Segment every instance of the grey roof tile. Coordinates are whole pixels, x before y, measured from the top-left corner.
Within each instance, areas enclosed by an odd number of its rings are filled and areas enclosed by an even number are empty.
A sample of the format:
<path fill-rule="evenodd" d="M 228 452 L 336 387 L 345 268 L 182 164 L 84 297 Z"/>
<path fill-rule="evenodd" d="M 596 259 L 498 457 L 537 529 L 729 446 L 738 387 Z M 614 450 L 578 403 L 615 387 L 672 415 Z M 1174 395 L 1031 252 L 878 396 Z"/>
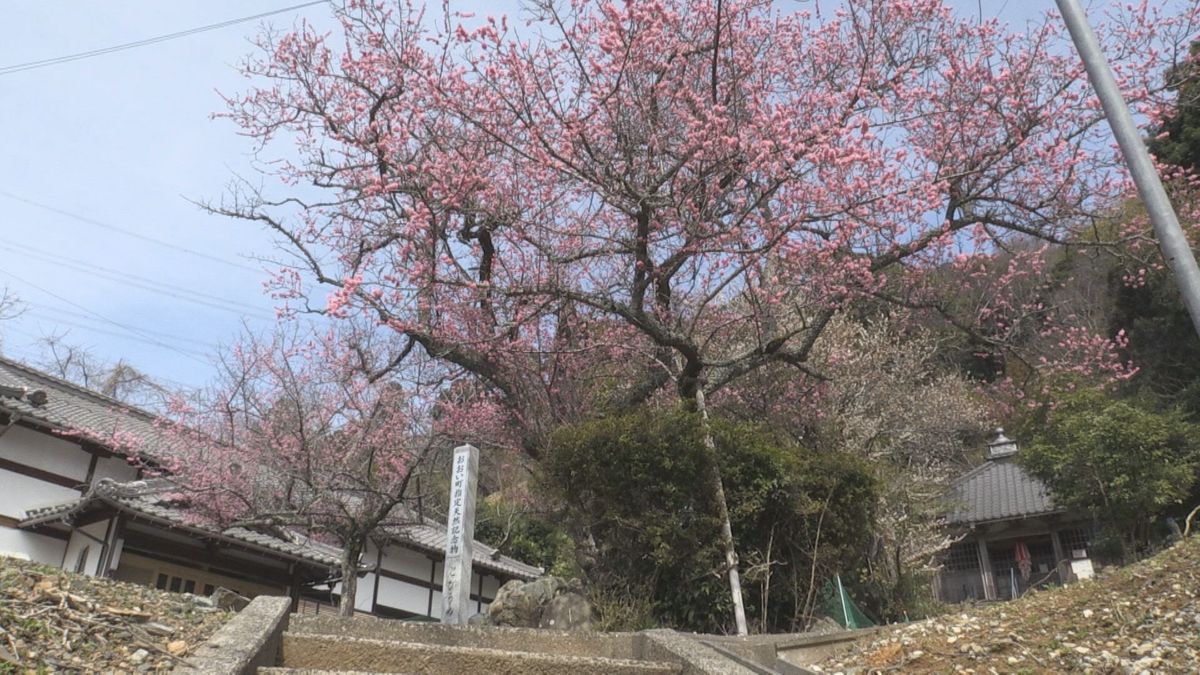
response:
<path fill-rule="evenodd" d="M 167 479 L 151 479 L 119 483 L 110 479 L 101 479 L 83 497 L 66 503 L 27 510 L 21 526 L 30 526 L 67 518 L 100 501 L 129 513 L 162 521 L 172 526 L 191 530 L 209 536 L 218 536 L 267 549 L 284 555 L 331 567 L 340 566 L 341 548 L 316 541 L 298 532 L 281 531 L 278 536 L 241 527 L 220 528 L 197 523 L 187 518 L 186 509 L 169 500 L 179 488 Z M 474 544 L 474 562 L 476 567 L 509 577 L 528 580 L 541 576 L 544 570 L 496 553 L 496 549 L 476 540 Z M 446 538 L 444 529 L 427 522 L 419 524 L 386 527 L 386 534 L 397 542 L 438 554 L 445 551 Z"/>
<path fill-rule="evenodd" d="M 958 478 L 952 485 L 947 496 L 950 509 L 948 521 L 954 524 L 966 524 L 1025 517 L 1063 511 L 1054 502 L 1049 490 L 1041 481 L 1031 475 L 1009 458 L 989 461 Z"/>
<path fill-rule="evenodd" d="M 68 433 L 80 432 L 106 438 L 116 430 L 137 436 L 143 444 L 142 452 L 149 460 L 170 455 L 170 444 L 160 429 L 163 418 L 47 374 L 15 361 L 0 356 L 0 409 L 15 412 L 25 419 L 37 421 Z M 104 496 L 119 500 L 126 508 L 137 509 L 154 516 L 180 523 L 184 521 L 184 511 L 163 506 L 161 499 L 153 497 L 154 491 L 161 492 L 164 486 L 151 480 L 120 484 L 109 482 Z M 275 538 L 245 529 L 235 528 L 222 532 L 230 537 L 292 554 L 306 556 L 314 555 L 324 564 L 331 556 L 337 564 L 341 550 L 309 540 L 303 543 Z M 387 534 L 399 542 L 439 554 L 445 551 L 445 528 L 441 524 L 411 515 L 416 524 L 390 527 Z M 479 542 L 475 542 L 475 564 L 481 568 L 510 577 L 532 579 L 541 576 L 544 570 L 496 553 L 496 549 Z M 65 514 L 79 505 L 78 501 L 27 512 L 27 519 L 49 520 L 60 511 Z M 37 390 L 46 391 L 48 400 L 42 405 L 34 405 L 27 393 Z M 120 453 L 123 448 L 109 448 Z"/>
<path fill-rule="evenodd" d="M 338 555 L 330 555 L 327 549 L 302 545 L 277 536 L 240 527 L 221 528 L 196 522 L 186 517 L 186 510 L 170 502 L 170 495 L 178 489 L 168 481 L 156 479 L 119 483 L 109 479 L 102 479 L 92 486 L 88 493 L 78 499 L 59 505 L 28 510 L 21 526 L 25 527 L 67 518 L 100 502 L 127 513 L 156 520 L 173 527 L 188 530 L 207 536 L 214 536 L 262 548 L 282 555 L 327 567 L 336 567 L 341 563 Z"/>
<path fill-rule="evenodd" d="M 540 577 L 545 571 L 541 568 L 530 565 L 499 553 L 497 549 L 476 540 L 473 545 L 473 559 L 475 567 L 517 579 L 530 580 Z M 433 524 L 425 518 L 425 522 L 386 527 L 382 530 L 395 541 L 439 554 L 445 554 L 447 539 L 445 527 Z"/>
<path fill-rule="evenodd" d="M 144 446 L 140 449 L 149 459 L 160 458 L 170 453 L 169 445 L 157 425 L 162 419 L 151 413 L 125 404 L 119 401 L 52 376 L 10 359 L 0 357 L 0 410 L 15 413 L 23 419 L 48 426 L 62 432 L 79 434 L 97 441 L 111 437 L 117 431 L 136 436 Z M 46 402 L 40 405 L 30 400 L 29 392 L 41 391 L 46 393 Z M 117 451 L 128 450 L 121 448 L 111 448 Z"/>

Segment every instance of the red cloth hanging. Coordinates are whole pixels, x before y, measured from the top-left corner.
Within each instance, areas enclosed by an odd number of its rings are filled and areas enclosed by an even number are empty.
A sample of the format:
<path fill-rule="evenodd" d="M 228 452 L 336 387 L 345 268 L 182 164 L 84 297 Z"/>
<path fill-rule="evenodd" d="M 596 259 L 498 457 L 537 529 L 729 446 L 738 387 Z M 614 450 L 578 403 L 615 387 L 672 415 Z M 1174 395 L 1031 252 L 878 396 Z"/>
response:
<path fill-rule="evenodd" d="M 1030 551 L 1023 541 L 1018 541 L 1015 546 L 1015 559 L 1022 576 L 1023 580 L 1028 581 L 1032 570 L 1032 563 Z"/>

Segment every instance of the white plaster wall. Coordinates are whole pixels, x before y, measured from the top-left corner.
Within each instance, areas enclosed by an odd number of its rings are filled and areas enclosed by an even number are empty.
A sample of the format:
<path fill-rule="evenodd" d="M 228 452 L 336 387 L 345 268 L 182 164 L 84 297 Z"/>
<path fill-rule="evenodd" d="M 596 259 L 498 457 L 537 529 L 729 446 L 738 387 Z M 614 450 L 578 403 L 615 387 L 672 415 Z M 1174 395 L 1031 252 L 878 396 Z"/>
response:
<path fill-rule="evenodd" d="M 375 602 L 374 589 L 376 575 L 372 572 L 359 577 L 356 589 L 355 610 L 365 612 L 371 612 L 373 602 Z M 373 566 L 377 561 L 377 548 L 372 542 L 368 542 L 361 559 L 362 563 L 368 566 Z M 341 590 L 339 583 L 338 593 Z"/>
<path fill-rule="evenodd" d="M 424 587 L 385 576 L 380 576 L 377 603 L 389 607 L 428 616 L 429 608 L 429 589 Z M 384 570 L 425 582 L 430 579 L 431 560 L 424 553 L 395 545 L 384 546 L 381 566 Z M 435 613 L 439 610 L 435 607 Z"/>
<path fill-rule="evenodd" d="M 108 478 L 122 482 L 134 480 L 138 477 L 136 468 L 130 465 L 124 457 L 101 457 L 98 460 L 93 479 L 93 483 L 103 478 Z"/>
<path fill-rule="evenodd" d="M 51 435 L 21 426 L 12 426 L 0 439 L 0 457 L 83 482 L 86 477 L 91 455 L 82 449 L 79 445 Z"/>
<path fill-rule="evenodd" d="M 0 514 L 20 520 L 25 519 L 27 510 L 38 507 L 64 503 L 81 497 L 79 491 L 6 470 L 0 468 Z"/>
<path fill-rule="evenodd" d="M 375 579 L 374 573 L 368 573 L 358 579 L 355 601 L 355 609 L 364 612 L 371 612 L 373 608 Z"/>
<path fill-rule="evenodd" d="M 428 589 L 423 588 L 398 580 L 382 577 L 379 586 L 380 604 L 389 607 L 422 615 L 428 615 Z M 438 612 L 438 606 L 435 604 L 434 611 Z"/>
<path fill-rule="evenodd" d="M 441 616 L 442 608 L 442 594 L 440 590 L 433 590 L 432 616 Z M 444 564 L 440 561 L 436 561 L 435 566 L 434 577 L 436 585 L 440 587 L 443 581 L 444 569 Z"/>
<path fill-rule="evenodd" d="M 423 553 L 394 545 L 384 546 L 384 554 L 382 562 L 382 567 L 387 570 L 419 579 L 428 580 L 430 558 Z"/>
<path fill-rule="evenodd" d="M 17 553 L 26 555 L 33 561 L 56 567 L 60 565 L 66 543 L 58 539 L 19 530 L 0 527 L 0 552 Z"/>
<path fill-rule="evenodd" d="M 95 576 L 103 548 L 102 544 L 83 534 L 85 532 L 96 539 L 103 541 L 108 531 L 109 520 L 105 520 L 77 528 L 73 531 L 67 546 L 65 560 L 62 561 L 64 568 L 70 571 L 74 571 L 81 551 L 86 547 L 88 554 L 83 573 L 89 576 Z"/>
<path fill-rule="evenodd" d="M 488 575 L 484 577 L 483 586 L 483 595 L 487 598 L 495 598 L 500 586 L 499 578 Z"/>

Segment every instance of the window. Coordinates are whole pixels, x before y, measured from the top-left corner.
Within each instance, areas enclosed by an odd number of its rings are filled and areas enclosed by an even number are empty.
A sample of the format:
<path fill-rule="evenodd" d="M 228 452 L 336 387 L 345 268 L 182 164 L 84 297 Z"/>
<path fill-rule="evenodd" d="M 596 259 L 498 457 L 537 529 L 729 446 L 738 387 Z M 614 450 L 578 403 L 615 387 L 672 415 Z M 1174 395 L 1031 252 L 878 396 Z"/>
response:
<path fill-rule="evenodd" d="M 979 569 L 978 543 L 972 539 L 957 542 L 950 547 L 945 560 L 945 569 L 949 571 L 971 571 Z"/>
<path fill-rule="evenodd" d="M 160 590 L 166 590 L 168 585 L 168 575 L 161 573 L 157 575 L 155 587 Z"/>
<path fill-rule="evenodd" d="M 1074 528 L 1062 530 L 1058 534 L 1064 555 L 1069 559 L 1087 558 L 1087 553 L 1092 536 L 1088 528 Z"/>

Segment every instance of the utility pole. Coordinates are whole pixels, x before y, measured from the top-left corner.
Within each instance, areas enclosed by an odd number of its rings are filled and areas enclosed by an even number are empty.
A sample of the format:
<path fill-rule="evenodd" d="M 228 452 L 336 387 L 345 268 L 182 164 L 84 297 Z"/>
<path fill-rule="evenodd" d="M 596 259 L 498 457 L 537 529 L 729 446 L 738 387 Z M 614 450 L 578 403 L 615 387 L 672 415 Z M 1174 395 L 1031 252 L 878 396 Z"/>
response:
<path fill-rule="evenodd" d="M 1196 331 L 1200 336 L 1200 270 L 1145 145 L 1128 109 L 1085 13 L 1078 0 L 1055 0 L 1094 88 L 1148 213 L 1165 259 L 1173 272 Z"/>

